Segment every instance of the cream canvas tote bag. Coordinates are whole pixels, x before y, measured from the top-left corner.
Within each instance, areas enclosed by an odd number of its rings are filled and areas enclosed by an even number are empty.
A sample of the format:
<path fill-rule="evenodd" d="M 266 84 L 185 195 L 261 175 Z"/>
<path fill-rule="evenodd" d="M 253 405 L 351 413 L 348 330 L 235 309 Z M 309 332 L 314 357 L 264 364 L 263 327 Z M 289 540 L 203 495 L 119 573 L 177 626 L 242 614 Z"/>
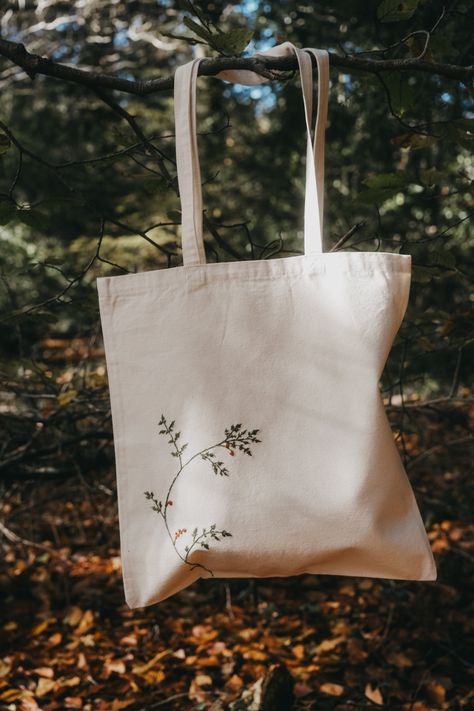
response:
<path fill-rule="evenodd" d="M 379 381 L 391 346 L 406 311 L 411 281 L 411 257 L 389 252 L 323 251 L 324 142 L 329 86 L 329 58 L 325 50 L 299 49 L 286 42 L 260 55 L 297 55 L 307 127 L 304 255 L 258 260 L 207 263 L 203 240 L 201 183 L 196 134 L 196 86 L 199 58 L 179 67 L 175 75 L 175 105 L 177 166 L 182 212 L 182 266 L 96 279 L 109 381 L 116 464 L 123 578 L 126 600 L 130 608 L 151 605 L 192 584 L 198 578 L 235 578 L 283 576 L 311 573 L 413 580 L 436 580 L 436 568 L 415 497 L 399 455 L 380 394 Z M 318 106 L 314 145 L 311 138 L 313 73 L 311 53 L 318 68 Z M 266 81 L 252 72 L 226 71 L 219 78 L 252 85 Z"/>

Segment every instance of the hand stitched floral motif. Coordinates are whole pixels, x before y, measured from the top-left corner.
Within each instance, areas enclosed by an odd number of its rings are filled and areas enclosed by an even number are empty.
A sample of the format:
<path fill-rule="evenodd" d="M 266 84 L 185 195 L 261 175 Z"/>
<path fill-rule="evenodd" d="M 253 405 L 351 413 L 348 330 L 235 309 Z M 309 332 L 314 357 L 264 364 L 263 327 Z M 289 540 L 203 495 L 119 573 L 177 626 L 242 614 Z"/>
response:
<path fill-rule="evenodd" d="M 225 529 L 217 529 L 216 523 L 200 529 L 196 527 L 190 532 L 185 528 L 179 528 L 173 532 L 169 520 L 169 512 L 173 505 L 172 491 L 178 479 L 193 460 L 198 457 L 210 463 L 214 474 L 220 476 L 229 476 L 229 471 L 222 461 L 218 460 L 213 450 L 222 447 L 227 450 L 228 454 L 234 458 L 237 449 L 251 456 L 250 444 L 261 442 L 257 437 L 259 429 L 248 430 L 242 428 L 242 424 L 231 425 L 225 432 L 224 438 L 215 444 L 196 453 L 185 462 L 182 456 L 189 443 L 178 444 L 181 432 L 175 432 L 175 420 L 168 423 L 163 413 L 158 424 L 161 428 L 158 433 L 169 437 L 168 444 L 172 445 L 171 455 L 179 460 L 179 468 L 172 480 L 164 499 L 158 499 L 152 491 L 144 491 L 145 498 L 152 502 L 151 507 L 163 520 L 169 538 L 178 556 L 190 569 L 201 568 L 213 576 L 213 572 L 206 565 L 191 559 L 198 550 L 210 550 L 211 543 L 233 535 Z"/>

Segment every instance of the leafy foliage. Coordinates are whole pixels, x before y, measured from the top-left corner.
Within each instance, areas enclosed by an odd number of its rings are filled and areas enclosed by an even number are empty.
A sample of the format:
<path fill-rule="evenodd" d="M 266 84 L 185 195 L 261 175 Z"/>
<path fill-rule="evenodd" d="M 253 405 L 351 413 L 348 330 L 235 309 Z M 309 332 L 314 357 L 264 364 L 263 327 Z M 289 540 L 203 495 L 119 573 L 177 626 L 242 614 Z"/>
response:
<path fill-rule="evenodd" d="M 265 582 L 256 587 L 235 581 L 232 618 L 217 580 L 136 616 L 123 606 L 114 489 L 113 452 L 107 381 L 95 289 L 96 276 L 172 267 L 181 264 L 179 203 L 176 193 L 172 94 L 137 97 L 117 93 L 118 112 L 89 89 L 38 75 L 34 80 L 1 58 L 0 175 L 0 338 L 2 516 L 1 521 L 4 654 L 0 660 L 0 702 L 32 708 L 116 707 L 134 700 L 141 708 L 178 693 L 177 709 L 204 704 L 212 695 L 242 705 L 241 695 L 278 661 L 291 668 L 299 700 L 323 706 L 373 704 L 402 709 L 468 708 L 473 696 L 465 668 L 469 576 L 472 566 L 467 522 L 472 494 L 472 348 L 474 341 L 472 297 L 473 125 L 470 91 L 462 82 L 421 72 L 382 72 L 379 76 L 333 68 L 326 152 L 326 251 L 349 233 L 341 248 L 346 251 L 394 251 L 413 255 L 413 276 L 408 309 L 379 385 L 397 443 L 425 516 L 425 524 L 440 567 L 440 582 L 432 586 L 318 578 Z M 3 14 L 2 37 L 19 40 L 38 55 L 139 80 L 171 75 L 178 65 L 190 59 L 198 41 L 204 54 L 236 54 L 288 39 L 300 46 L 322 47 L 370 58 L 413 59 L 468 65 L 472 37 L 472 9 L 465 2 L 452 7 L 438 2 L 335 0 L 316 11 L 312 3 L 157 3 L 153 0 L 128 3 L 53 0 L 44 4 L 17 3 Z M 277 258 L 302 253 L 302 208 L 305 144 L 303 111 L 298 83 L 290 73 L 287 79 L 257 88 L 236 87 L 203 77 L 197 95 L 199 143 L 206 214 L 205 236 L 208 261 Z M 232 425 L 225 434 L 223 461 L 204 450 L 202 460 L 216 476 L 228 477 L 233 456 L 258 441 L 258 432 Z M 175 464 L 188 453 L 176 428 L 160 423 Z M 202 553 L 225 533 L 210 525 L 194 533 Z M 145 495 L 154 515 L 162 515 L 164 502 L 150 490 Z M 175 543 L 193 544 L 192 526 L 177 537 Z"/>

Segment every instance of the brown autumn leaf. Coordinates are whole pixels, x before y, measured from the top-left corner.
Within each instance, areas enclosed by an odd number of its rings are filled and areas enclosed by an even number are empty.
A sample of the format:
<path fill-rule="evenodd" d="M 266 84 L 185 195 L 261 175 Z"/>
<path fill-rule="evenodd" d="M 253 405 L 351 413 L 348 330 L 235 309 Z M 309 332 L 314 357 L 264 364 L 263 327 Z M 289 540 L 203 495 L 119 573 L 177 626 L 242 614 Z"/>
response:
<path fill-rule="evenodd" d="M 76 686 L 80 684 L 82 680 L 79 676 L 74 676 L 70 677 L 62 677 L 58 678 L 57 683 L 62 687 L 69 687 Z"/>
<path fill-rule="evenodd" d="M 364 695 L 370 700 L 374 703 L 378 705 L 383 705 L 384 703 L 383 697 L 381 691 L 370 683 L 368 683 L 365 688 Z"/>
<path fill-rule="evenodd" d="M 159 652 L 147 662 L 143 664 L 139 664 L 132 667 L 132 672 L 135 674 L 142 675 L 154 666 L 155 664 L 166 656 L 172 653 L 172 650 L 167 649 Z"/>
<path fill-rule="evenodd" d="M 94 614 L 92 610 L 86 610 L 83 614 L 74 632 L 77 636 L 82 636 L 91 629 L 94 623 Z"/>
<path fill-rule="evenodd" d="M 7 702 L 14 701 L 19 699 L 23 696 L 23 691 L 18 689 L 10 688 L 0 693 L 0 700 Z"/>
<path fill-rule="evenodd" d="M 51 692 L 56 686 L 57 682 L 51 679 L 43 678 L 45 677 L 40 677 L 37 684 L 35 691 L 35 695 L 40 698 Z"/>
<path fill-rule="evenodd" d="M 212 677 L 208 675 L 204 674 L 197 674 L 194 680 L 198 686 L 201 686 L 212 685 L 213 681 Z"/>
<path fill-rule="evenodd" d="M 392 651 L 386 655 L 386 659 L 388 663 L 397 667 L 401 669 L 406 668 L 410 668 L 413 666 L 413 662 L 404 652 L 398 651 Z"/>
<path fill-rule="evenodd" d="M 243 652 L 243 658 L 248 659 L 255 661 L 264 661 L 268 659 L 268 654 L 261 650 L 251 648 Z"/>
<path fill-rule="evenodd" d="M 209 625 L 198 624 L 193 626 L 192 631 L 192 637 L 200 643 L 211 641 L 215 639 L 219 635 L 219 631 L 214 629 Z"/>
<path fill-rule="evenodd" d="M 208 697 L 207 692 L 200 687 L 212 685 L 212 679 L 210 676 L 202 674 L 198 674 L 191 682 L 188 692 L 188 698 L 193 701 L 200 702 L 205 701 Z"/>
<path fill-rule="evenodd" d="M 233 674 L 226 682 L 225 687 L 231 691 L 235 691 L 236 692 L 241 690 L 244 685 L 243 680 L 237 674 Z"/>
<path fill-rule="evenodd" d="M 153 685 L 157 685 L 162 683 L 166 677 L 165 671 L 161 670 L 157 670 L 151 669 L 141 676 L 147 684 Z"/>
<path fill-rule="evenodd" d="M 426 684 L 426 692 L 429 699 L 432 703 L 440 706 L 445 703 L 446 699 L 446 688 L 442 684 L 438 682 L 433 681 Z"/>
<path fill-rule="evenodd" d="M 254 639 L 259 636 L 259 632 L 258 629 L 254 628 L 246 628 L 239 631 L 238 634 L 241 638 L 248 642 Z"/>
<path fill-rule="evenodd" d="M 39 676 L 51 679 L 54 677 L 54 670 L 50 667 L 39 667 L 34 669 L 31 671 Z"/>
<path fill-rule="evenodd" d="M 136 634 L 132 633 L 126 635 L 120 639 L 120 645 L 124 647 L 134 647 L 138 645 L 138 639 Z"/>
<path fill-rule="evenodd" d="M 126 669 L 125 663 L 121 660 L 117 659 L 110 659 L 112 660 L 107 660 L 104 664 L 103 670 L 107 677 L 112 673 L 123 674 L 125 673 Z"/>
<path fill-rule="evenodd" d="M 124 700 L 115 699 L 112 703 L 111 707 L 110 707 L 109 711 L 122 711 L 120 710 L 126 708 L 129 706 L 135 703 L 134 699 L 122 699 Z"/>
<path fill-rule="evenodd" d="M 292 649 L 293 654 L 297 659 L 302 660 L 305 656 L 305 646 L 302 644 L 297 644 L 299 645 L 295 645 Z"/>
<path fill-rule="evenodd" d="M 31 635 L 34 636 L 38 636 L 52 623 L 56 622 L 56 618 L 50 618 L 52 619 L 48 619 L 44 620 L 36 625 L 35 625 L 31 631 Z"/>
<path fill-rule="evenodd" d="M 324 640 L 314 648 L 313 653 L 318 655 L 322 653 L 331 651 L 334 649 L 346 639 L 343 637 L 334 637 L 336 638 L 328 639 Z"/>
<path fill-rule="evenodd" d="M 206 657 L 198 657 L 196 661 L 196 666 L 201 667 L 220 667 L 221 663 L 217 656 L 214 655 Z"/>
<path fill-rule="evenodd" d="M 23 698 L 20 703 L 18 707 L 18 711 L 40 711 L 40 708 L 34 698 Z"/>
<path fill-rule="evenodd" d="M 48 645 L 51 647 L 58 646 L 62 641 L 62 634 L 58 632 L 54 632 L 48 639 Z"/>
<path fill-rule="evenodd" d="M 70 626 L 75 627 L 78 625 L 83 615 L 83 611 L 80 607 L 76 606 L 71 606 L 68 610 L 63 620 L 67 624 Z"/>
<path fill-rule="evenodd" d="M 0 677 L 4 677 L 8 675 L 12 668 L 9 658 L 4 658 L 6 659 L 0 659 Z"/>
<path fill-rule="evenodd" d="M 324 693 L 333 696 L 341 696 L 344 692 L 344 686 L 337 684 L 328 682 L 321 685 L 319 690 Z"/>

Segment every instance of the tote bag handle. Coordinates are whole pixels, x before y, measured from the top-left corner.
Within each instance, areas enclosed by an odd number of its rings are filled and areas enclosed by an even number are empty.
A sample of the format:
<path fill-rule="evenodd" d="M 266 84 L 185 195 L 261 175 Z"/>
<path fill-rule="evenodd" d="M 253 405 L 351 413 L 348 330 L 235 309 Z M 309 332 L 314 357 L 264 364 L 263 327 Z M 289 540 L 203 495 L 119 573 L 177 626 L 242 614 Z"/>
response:
<path fill-rule="evenodd" d="M 307 133 L 306 174 L 304 222 L 304 254 L 323 253 L 324 169 L 324 151 L 329 89 L 329 57 L 327 51 L 310 48 L 298 49 L 289 41 L 258 53 L 253 56 L 284 56 L 294 53 L 297 58 L 304 104 Z M 196 85 L 199 65 L 202 59 L 197 58 L 176 69 L 174 80 L 174 100 L 177 172 L 182 214 L 182 241 L 183 265 L 206 264 L 202 224 L 202 200 L 201 179 L 196 132 Z M 224 70 L 215 76 L 229 81 L 249 85 L 264 83 L 269 80 L 247 70 Z M 313 103 L 313 69 L 309 52 L 315 56 L 318 72 L 318 103 L 314 142 L 313 146 L 311 136 L 311 126 Z"/>

